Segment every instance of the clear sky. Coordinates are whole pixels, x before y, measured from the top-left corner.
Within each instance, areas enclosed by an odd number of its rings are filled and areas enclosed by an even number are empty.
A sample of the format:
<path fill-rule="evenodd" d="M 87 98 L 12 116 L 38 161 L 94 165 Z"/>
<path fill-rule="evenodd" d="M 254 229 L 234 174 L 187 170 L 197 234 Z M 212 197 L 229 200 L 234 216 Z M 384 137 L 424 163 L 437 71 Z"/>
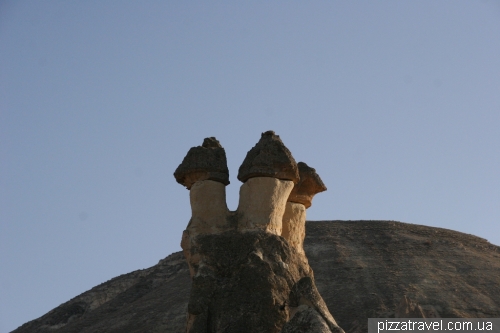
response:
<path fill-rule="evenodd" d="M 188 191 L 176 182 L 172 174 L 191 146 L 200 145 L 205 137 L 215 136 L 226 149 L 231 183 L 227 188 L 229 209 L 236 209 L 240 183 L 235 177 L 247 151 L 259 140 L 261 132 L 274 129 L 297 159 L 315 167 L 329 190 L 317 195 L 308 213 L 308 220 L 392 220 L 457 230 L 482 237 L 500 246 L 500 1 L 381 1 L 226 1 L 0 1 L 0 333 L 8 332 L 94 286 L 123 273 L 152 266 L 172 252 L 179 251 L 181 235 L 190 217 Z"/>

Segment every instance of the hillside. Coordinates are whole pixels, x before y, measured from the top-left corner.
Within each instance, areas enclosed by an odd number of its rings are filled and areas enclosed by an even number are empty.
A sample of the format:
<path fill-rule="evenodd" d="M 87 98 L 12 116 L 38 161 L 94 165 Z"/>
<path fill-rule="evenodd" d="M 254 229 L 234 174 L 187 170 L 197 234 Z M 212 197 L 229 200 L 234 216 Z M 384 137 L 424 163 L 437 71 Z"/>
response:
<path fill-rule="evenodd" d="M 406 297 L 419 305 L 427 317 L 500 317 L 500 247 L 491 244 L 482 238 L 450 230 L 390 221 L 323 221 L 306 223 L 305 251 L 315 275 L 316 284 L 328 307 L 340 326 L 347 332 L 366 332 L 367 317 L 395 317 L 401 310 L 401 301 Z M 167 257 L 151 268 L 136 271 L 116 277 L 68 301 L 39 318 L 27 323 L 12 332 L 18 333 L 53 332 L 57 333 L 90 332 L 183 332 L 190 285 L 188 268 L 181 251 Z"/>

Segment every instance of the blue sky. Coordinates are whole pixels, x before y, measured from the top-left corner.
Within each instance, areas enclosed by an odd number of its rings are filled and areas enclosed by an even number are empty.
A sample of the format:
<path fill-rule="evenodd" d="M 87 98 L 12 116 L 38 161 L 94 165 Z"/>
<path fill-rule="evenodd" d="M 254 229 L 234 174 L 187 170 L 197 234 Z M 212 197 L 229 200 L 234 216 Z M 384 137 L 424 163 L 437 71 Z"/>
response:
<path fill-rule="evenodd" d="M 235 176 L 247 152 L 267 129 L 276 131 L 296 158 L 316 168 L 329 190 L 317 195 L 308 213 L 308 220 L 359 219 L 392 220 L 457 230 L 482 237 L 500 246 L 500 1 L 426 1 L 291 1 L 214 2 L 134 1 L 0 1 L 0 333 L 8 332 L 98 284 L 123 273 L 152 266 L 172 252 L 179 251 L 180 237 L 190 217 L 188 191 L 176 182 L 172 174 L 191 146 L 200 145 L 205 137 L 216 136 L 226 149 L 231 183 L 227 188 L 229 209 L 236 209 L 240 183 Z"/>

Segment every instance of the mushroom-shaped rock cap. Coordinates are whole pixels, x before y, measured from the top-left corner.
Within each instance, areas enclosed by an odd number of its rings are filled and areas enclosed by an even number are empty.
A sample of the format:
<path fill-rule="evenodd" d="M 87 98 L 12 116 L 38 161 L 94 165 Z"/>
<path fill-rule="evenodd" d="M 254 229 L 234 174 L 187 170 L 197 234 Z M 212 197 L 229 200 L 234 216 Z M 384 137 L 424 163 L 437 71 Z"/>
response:
<path fill-rule="evenodd" d="M 293 188 L 288 199 L 289 202 L 302 203 L 307 209 L 311 206 L 314 195 L 327 190 L 326 186 L 324 184 L 314 168 L 309 167 L 306 163 L 302 162 L 298 162 L 298 166 L 300 178 L 299 182 Z"/>
<path fill-rule="evenodd" d="M 205 138 L 202 146 L 192 147 L 174 173 L 177 182 L 185 186 L 189 189 L 195 182 L 205 180 L 211 180 L 219 182 L 225 185 L 229 185 L 229 172 L 227 166 L 227 161 L 225 151 L 218 141 L 214 136 L 209 138 Z"/>
<path fill-rule="evenodd" d="M 260 141 L 247 153 L 247 155 L 239 169 L 238 178 L 240 181 L 245 182 L 250 178 L 257 177 L 272 177 L 284 180 L 290 180 L 297 184 L 299 178 L 298 167 L 290 151 L 285 146 L 279 137 L 272 131 L 263 132 Z"/>

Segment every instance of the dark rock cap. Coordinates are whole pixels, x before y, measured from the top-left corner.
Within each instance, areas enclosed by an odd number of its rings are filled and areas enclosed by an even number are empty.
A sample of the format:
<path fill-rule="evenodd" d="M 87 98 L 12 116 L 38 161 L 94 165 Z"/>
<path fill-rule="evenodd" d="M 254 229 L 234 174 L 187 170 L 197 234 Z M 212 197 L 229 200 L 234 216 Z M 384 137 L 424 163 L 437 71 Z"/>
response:
<path fill-rule="evenodd" d="M 298 167 L 290 151 L 285 146 L 279 137 L 271 130 L 261 134 L 261 139 L 247 154 L 242 164 L 239 169 L 238 178 L 240 181 L 245 182 L 249 179 L 255 177 L 272 177 L 284 180 L 290 180 L 297 184 L 299 178 Z"/>
<path fill-rule="evenodd" d="M 311 206 L 314 195 L 327 190 L 326 186 L 324 184 L 314 168 L 309 167 L 306 163 L 302 162 L 298 162 L 298 166 L 300 178 L 299 182 L 295 185 L 288 199 L 289 202 L 302 203 L 307 209 Z"/>
<path fill-rule="evenodd" d="M 177 182 L 185 186 L 189 189 L 196 181 L 211 180 L 219 182 L 225 185 L 229 185 L 229 174 L 226 156 L 224 148 L 220 145 L 219 141 L 214 137 L 205 138 L 202 146 L 192 147 L 174 173 L 174 176 Z"/>

